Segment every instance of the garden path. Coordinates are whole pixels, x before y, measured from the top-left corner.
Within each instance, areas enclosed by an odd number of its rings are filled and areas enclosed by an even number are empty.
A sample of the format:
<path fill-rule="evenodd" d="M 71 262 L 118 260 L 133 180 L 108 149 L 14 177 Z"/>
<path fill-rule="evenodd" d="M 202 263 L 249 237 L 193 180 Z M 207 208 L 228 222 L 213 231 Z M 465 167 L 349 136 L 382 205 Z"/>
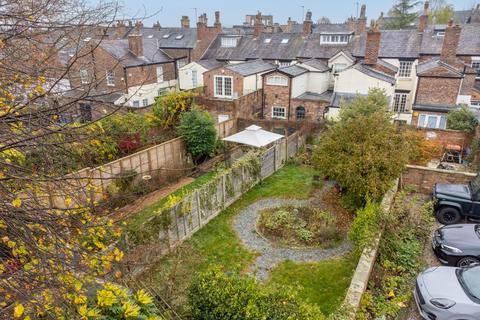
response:
<path fill-rule="evenodd" d="M 243 209 L 235 218 L 233 225 L 235 230 L 245 245 L 250 249 L 261 254 L 256 259 L 251 269 L 259 280 L 265 280 L 268 276 L 268 272 L 275 267 L 281 262 L 286 260 L 290 260 L 298 262 L 315 262 L 342 256 L 351 250 L 352 246 L 350 242 L 344 241 L 337 247 L 329 249 L 311 248 L 299 248 L 277 247 L 260 235 L 256 230 L 256 223 L 261 211 L 267 209 L 288 205 L 297 206 L 307 206 L 311 204 L 308 200 L 270 198 L 268 199 L 260 200 Z"/>

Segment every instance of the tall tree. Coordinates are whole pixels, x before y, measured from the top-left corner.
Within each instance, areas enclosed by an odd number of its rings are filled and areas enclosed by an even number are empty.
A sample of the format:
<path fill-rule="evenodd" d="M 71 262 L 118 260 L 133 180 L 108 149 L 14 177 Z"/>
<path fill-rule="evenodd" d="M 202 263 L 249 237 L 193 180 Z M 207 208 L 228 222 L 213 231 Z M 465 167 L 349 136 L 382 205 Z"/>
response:
<path fill-rule="evenodd" d="M 394 6 L 389 10 L 389 17 L 391 17 L 385 25 L 385 29 L 400 29 L 411 28 L 418 16 L 418 14 L 415 9 L 419 5 L 420 1 L 404 0 L 398 0 Z"/>

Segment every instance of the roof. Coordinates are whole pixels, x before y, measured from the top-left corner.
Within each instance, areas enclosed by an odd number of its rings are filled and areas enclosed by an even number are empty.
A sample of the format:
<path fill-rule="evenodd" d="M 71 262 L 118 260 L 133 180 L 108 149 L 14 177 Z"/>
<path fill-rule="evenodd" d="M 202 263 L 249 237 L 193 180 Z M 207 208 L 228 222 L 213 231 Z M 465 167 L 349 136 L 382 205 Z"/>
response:
<path fill-rule="evenodd" d="M 266 62 L 262 60 L 252 60 L 254 61 L 250 61 L 243 63 L 228 65 L 225 68 L 237 73 L 243 76 L 247 76 L 259 73 L 261 73 L 273 70 L 277 67 L 276 66 L 270 63 Z"/>
<path fill-rule="evenodd" d="M 353 30 L 352 26 L 347 23 L 322 23 L 318 24 L 314 24 L 312 27 L 312 31 L 313 33 L 334 34 L 346 34 L 353 33 L 354 30 Z M 301 23 L 302 27 L 303 29 L 303 23 L 302 25 Z"/>
<path fill-rule="evenodd" d="M 260 148 L 268 145 L 283 138 L 283 135 L 278 134 L 274 133 L 264 130 L 260 127 L 255 125 L 251 125 L 244 130 L 233 135 L 227 137 L 222 140 L 224 141 L 238 143 Z"/>
<path fill-rule="evenodd" d="M 471 24 L 467 24 L 461 25 L 462 30 L 461 31 L 457 53 L 459 55 L 480 55 L 480 36 L 478 36 L 480 33 L 480 24 L 473 23 Z M 423 55 L 432 54 L 439 55 L 441 52 L 444 37 L 436 35 L 436 31 L 431 26 L 425 30 L 423 38 L 421 43 L 420 54 L 425 54 Z"/>
<path fill-rule="evenodd" d="M 331 106 L 335 107 L 339 107 L 343 103 L 350 103 L 358 97 L 361 96 L 365 96 L 367 95 L 356 93 L 334 92 L 331 101 Z"/>
<path fill-rule="evenodd" d="M 341 51 L 348 52 L 348 51 L 353 52 L 354 48 L 358 45 L 359 36 L 353 36 L 348 44 L 322 44 L 320 41 L 321 33 L 313 33 L 303 40 L 303 44 L 298 53 L 298 57 L 305 58 L 309 58 L 328 59 L 336 55 Z"/>
<path fill-rule="evenodd" d="M 422 63 L 417 66 L 417 76 L 426 76 L 430 75 L 429 72 L 439 68 L 444 69 L 444 72 L 440 73 L 435 71 L 435 76 L 442 76 L 440 75 L 451 77 L 457 77 L 459 78 L 464 77 L 462 71 L 451 65 L 443 61 L 434 58 Z"/>
<path fill-rule="evenodd" d="M 124 39 L 120 39 L 116 40 L 102 40 L 99 45 L 103 49 L 115 58 L 119 60 L 124 67 L 130 67 L 148 64 L 156 64 L 173 62 L 173 59 L 157 48 L 156 41 L 153 39 L 143 39 L 143 50 L 144 56 L 135 56 L 129 49 L 128 40 Z"/>
<path fill-rule="evenodd" d="M 398 67 L 395 66 L 381 59 L 377 59 L 377 64 L 386 68 L 392 71 L 392 72 L 396 74 L 398 71 Z"/>
<path fill-rule="evenodd" d="M 225 63 L 214 59 L 211 59 L 207 60 L 200 60 L 195 62 L 197 63 L 203 67 L 208 70 L 211 70 L 219 67 L 224 65 Z"/>
<path fill-rule="evenodd" d="M 394 76 L 391 76 L 379 71 L 374 69 L 369 66 L 365 65 L 361 63 L 357 63 L 357 64 L 353 66 L 353 68 L 367 75 L 377 79 L 383 81 L 387 82 L 393 85 L 394 84 L 396 83 L 396 80 Z"/>
<path fill-rule="evenodd" d="M 455 109 L 458 107 L 454 105 L 446 105 L 426 104 L 416 104 L 412 106 L 412 110 L 423 111 L 442 112 L 448 112 L 453 109 Z"/>
<path fill-rule="evenodd" d="M 333 95 L 333 91 L 328 90 L 322 93 L 306 92 L 292 99 L 299 100 L 320 101 L 322 101 L 331 102 Z"/>
<path fill-rule="evenodd" d="M 303 62 L 301 63 L 304 65 L 306 65 L 316 69 L 322 72 L 327 71 L 330 69 L 326 63 L 320 60 L 316 59 L 310 59 Z"/>
<path fill-rule="evenodd" d="M 308 72 L 308 70 L 298 65 L 290 65 L 292 66 L 283 67 L 278 69 L 278 71 L 282 72 L 293 77 L 295 77 L 304 74 Z"/>
<path fill-rule="evenodd" d="M 418 58 L 422 38 L 421 34 L 416 30 L 381 30 L 381 37 L 379 53 L 379 58 Z M 360 39 L 358 45 L 353 52 L 353 55 L 359 57 L 365 57 L 366 36 L 366 32 L 360 36 Z"/>

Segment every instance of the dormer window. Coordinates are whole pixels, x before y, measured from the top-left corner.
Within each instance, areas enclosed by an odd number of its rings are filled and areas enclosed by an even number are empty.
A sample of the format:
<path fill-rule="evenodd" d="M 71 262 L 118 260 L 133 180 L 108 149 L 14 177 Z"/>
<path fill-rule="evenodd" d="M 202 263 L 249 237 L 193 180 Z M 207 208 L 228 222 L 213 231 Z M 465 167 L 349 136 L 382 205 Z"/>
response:
<path fill-rule="evenodd" d="M 289 41 L 289 39 L 285 38 L 281 40 L 281 44 L 287 44 Z"/>
<path fill-rule="evenodd" d="M 348 44 L 350 39 L 350 35 L 348 34 L 323 34 L 325 35 L 321 35 L 320 42 L 322 44 Z"/>
<path fill-rule="evenodd" d="M 184 37 L 183 33 L 182 35 L 178 35 L 174 38 L 177 40 L 179 40 L 183 38 Z"/>
<path fill-rule="evenodd" d="M 168 39 L 170 36 L 170 34 L 166 34 L 161 37 L 164 39 Z"/>
<path fill-rule="evenodd" d="M 221 40 L 221 46 L 225 48 L 232 48 L 237 46 L 239 38 L 235 37 L 222 37 Z"/>
<path fill-rule="evenodd" d="M 268 44 L 271 43 L 271 38 L 266 38 L 264 41 L 264 43 Z"/>

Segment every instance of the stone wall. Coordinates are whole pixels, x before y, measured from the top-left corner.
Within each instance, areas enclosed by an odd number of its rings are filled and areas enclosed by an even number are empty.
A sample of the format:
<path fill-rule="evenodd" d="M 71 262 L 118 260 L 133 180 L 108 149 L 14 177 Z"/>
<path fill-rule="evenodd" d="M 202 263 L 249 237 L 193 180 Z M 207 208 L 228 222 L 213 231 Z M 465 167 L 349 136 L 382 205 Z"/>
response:
<path fill-rule="evenodd" d="M 428 195 L 432 193 L 435 183 L 447 183 L 466 184 L 475 178 L 476 174 L 472 173 L 438 169 L 412 165 L 407 165 L 405 170 L 401 176 L 401 187 L 410 186 L 415 186 L 417 191 L 417 192 Z"/>

